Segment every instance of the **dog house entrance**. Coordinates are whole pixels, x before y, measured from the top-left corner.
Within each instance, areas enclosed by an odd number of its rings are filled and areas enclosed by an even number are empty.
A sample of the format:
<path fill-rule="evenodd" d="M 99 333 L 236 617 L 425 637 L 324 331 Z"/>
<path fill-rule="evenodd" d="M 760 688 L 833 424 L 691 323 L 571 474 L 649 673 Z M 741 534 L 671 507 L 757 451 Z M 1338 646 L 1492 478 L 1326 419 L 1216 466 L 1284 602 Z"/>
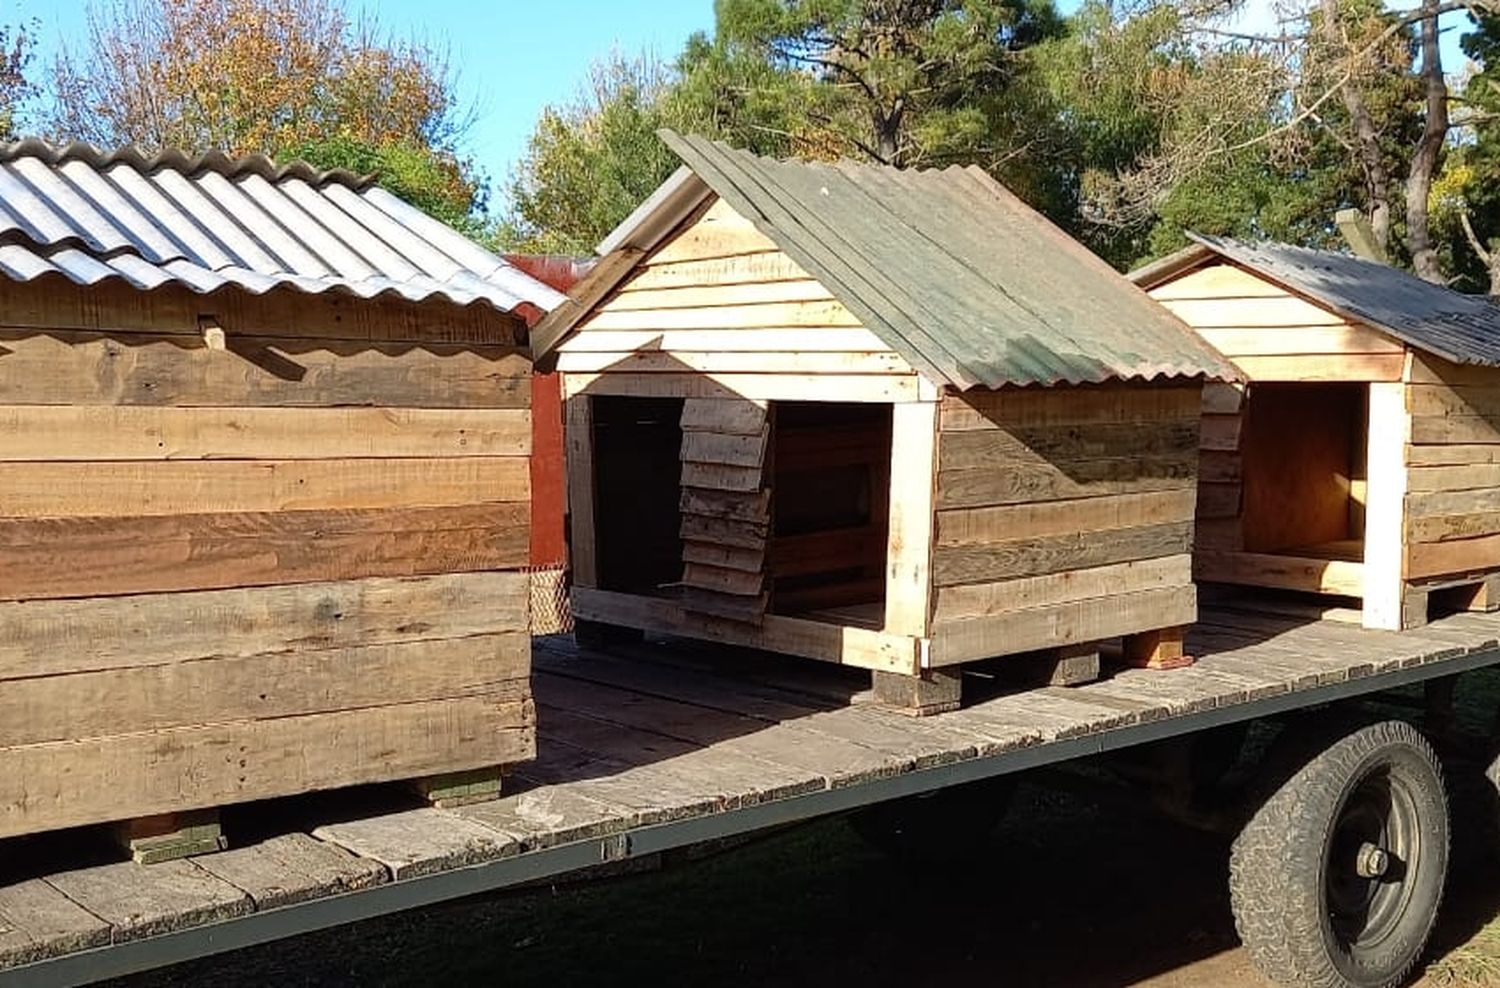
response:
<path fill-rule="evenodd" d="M 1242 532 L 1245 552 L 1310 561 L 1333 561 L 1354 566 L 1362 563 L 1366 504 L 1367 388 L 1361 384 L 1327 383 L 1258 383 L 1251 387 L 1241 441 L 1243 489 Z"/>
<path fill-rule="evenodd" d="M 599 588 L 632 595 L 680 598 L 688 611 L 713 618 L 758 623 L 766 613 L 847 626 L 878 628 L 883 625 L 892 441 L 892 407 L 866 403 L 779 402 L 598 396 L 592 399 L 596 563 Z"/>

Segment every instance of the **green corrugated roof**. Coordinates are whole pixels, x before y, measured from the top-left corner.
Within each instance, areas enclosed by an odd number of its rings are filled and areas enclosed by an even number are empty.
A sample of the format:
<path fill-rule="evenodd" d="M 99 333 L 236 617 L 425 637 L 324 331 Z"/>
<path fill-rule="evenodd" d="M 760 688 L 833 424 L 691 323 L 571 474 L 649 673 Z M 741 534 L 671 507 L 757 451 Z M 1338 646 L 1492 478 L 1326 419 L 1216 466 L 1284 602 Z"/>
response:
<path fill-rule="evenodd" d="M 917 171 L 843 162 L 833 164 L 781 161 L 759 157 L 709 140 L 663 131 L 661 136 L 703 182 L 823 284 L 875 334 L 935 381 L 963 389 L 976 386 L 1099 382 L 1110 379 L 1205 376 L 1237 380 L 1238 372 L 1193 332 L 1144 293 L 977 167 Z"/>

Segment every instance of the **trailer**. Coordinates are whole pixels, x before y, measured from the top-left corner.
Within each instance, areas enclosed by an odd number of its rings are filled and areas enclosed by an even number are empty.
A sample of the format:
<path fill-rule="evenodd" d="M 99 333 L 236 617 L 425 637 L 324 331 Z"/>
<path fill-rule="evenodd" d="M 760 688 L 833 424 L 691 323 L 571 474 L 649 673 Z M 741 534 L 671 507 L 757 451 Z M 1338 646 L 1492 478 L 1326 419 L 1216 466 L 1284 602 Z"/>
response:
<path fill-rule="evenodd" d="M 13 843 L 0 863 L 0 987 L 81 984 L 466 896 L 629 863 L 652 855 L 840 813 L 891 810 L 930 841 L 937 832 L 962 843 L 987 816 L 974 808 L 1000 798 L 1004 776 L 1169 739 L 1220 738 L 1231 726 L 1323 707 L 1417 683 L 1441 685 L 1468 671 L 1500 664 L 1500 614 L 1464 611 L 1400 633 L 1361 628 L 1354 613 L 1325 612 L 1259 598 L 1207 599 L 1188 639 L 1198 663 L 1168 672 L 1124 667 L 1082 686 L 1018 688 L 970 669 L 963 708 L 919 720 L 862 700 L 867 681 L 833 665 L 775 662 L 764 654 L 693 642 L 656 640 L 615 655 L 578 649 L 565 638 L 538 638 L 534 656 L 540 751 L 500 800 L 448 809 L 412 804 L 364 814 L 332 813 L 255 843 L 207 856 L 144 866 L 123 862 L 59 872 L 28 868 L 26 849 Z M 1415 964 L 1431 928 L 1446 872 L 1449 823 L 1436 756 L 1420 732 L 1404 721 L 1353 722 L 1323 715 L 1297 720 L 1271 795 L 1251 808 L 1231 854 L 1232 897 L 1240 932 L 1265 973 L 1288 985 L 1381 985 L 1394 983 Z"/>

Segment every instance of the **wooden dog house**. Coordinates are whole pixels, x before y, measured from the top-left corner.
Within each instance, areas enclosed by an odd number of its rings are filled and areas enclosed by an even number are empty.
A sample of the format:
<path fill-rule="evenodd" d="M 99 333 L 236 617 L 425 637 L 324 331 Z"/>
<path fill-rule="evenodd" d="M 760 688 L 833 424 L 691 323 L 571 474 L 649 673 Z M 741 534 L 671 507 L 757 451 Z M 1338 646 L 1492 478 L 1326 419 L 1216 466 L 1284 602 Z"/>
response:
<path fill-rule="evenodd" d="M 0 689 L 0 837 L 121 819 L 141 858 L 207 850 L 222 844 L 215 823 L 192 810 L 386 779 L 426 779 L 429 797 L 454 800 L 496 792 L 499 767 L 534 754 L 527 577 L 531 369 L 523 314 L 549 308 L 563 297 L 384 191 L 350 175 L 215 156 L 113 154 L 27 142 L 0 151 Z"/>
<path fill-rule="evenodd" d="M 1322 593 L 1361 599 L 1364 625 L 1396 630 L 1424 623 L 1433 599 L 1453 606 L 1490 607 L 1500 554 L 1500 307 L 1373 261 L 1283 245 L 1255 245 L 1197 236 L 1192 247 L 1132 274 L 1133 279 L 1236 364 L 1249 384 L 1245 388 L 1213 387 L 1206 392 L 1196 565 L 1201 580 Z"/>
<path fill-rule="evenodd" d="M 1039 650 L 1093 653 L 1100 641 L 1124 636 L 1143 662 L 1180 657 L 1180 628 L 1196 617 L 1190 562 L 1202 380 L 1233 375 L 1232 368 L 1173 317 L 978 169 L 906 172 L 884 167 L 781 162 L 666 133 L 686 165 L 600 246 L 600 263 L 536 331 L 538 353 L 553 352 L 565 386 L 575 617 L 586 621 L 740 644 L 873 669 L 879 695 L 903 706 L 932 710 L 957 704 L 960 662 Z"/>

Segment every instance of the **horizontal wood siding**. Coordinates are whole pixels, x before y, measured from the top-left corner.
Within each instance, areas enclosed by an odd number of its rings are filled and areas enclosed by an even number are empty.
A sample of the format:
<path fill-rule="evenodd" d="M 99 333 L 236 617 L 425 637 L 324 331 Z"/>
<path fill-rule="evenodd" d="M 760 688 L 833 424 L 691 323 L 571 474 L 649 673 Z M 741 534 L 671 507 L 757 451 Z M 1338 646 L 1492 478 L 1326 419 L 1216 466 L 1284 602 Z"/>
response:
<path fill-rule="evenodd" d="M 939 664 L 1155 629 L 1177 623 L 1195 607 L 1188 560 L 1193 538 L 1202 387 L 1110 386 L 976 392 L 945 397 L 940 410 L 937 498 L 933 555 L 933 662 Z M 1143 593 L 1160 606 L 1145 608 Z"/>
<path fill-rule="evenodd" d="M 1421 355 L 1414 357 L 1406 404 L 1411 417 L 1411 438 L 1406 450 L 1408 484 L 1405 505 L 1406 577 L 1418 580 L 1500 569 L 1500 369 L 1455 366 L 1437 358 Z"/>
<path fill-rule="evenodd" d="M 716 201 L 639 266 L 616 293 L 599 305 L 559 347 L 557 367 L 568 376 L 570 393 L 673 395 L 694 398 L 743 397 L 758 400 L 790 400 L 800 395 L 832 400 L 900 401 L 916 398 L 916 377 L 911 366 L 870 331 L 817 281 L 723 201 Z"/>
<path fill-rule="evenodd" d="M 522 760 L 534 751 L 528 602 L 530 375 L 519 323 L 492 310 L 276 293 L 260 296 L 88 289 L 48 282 L 44 292 L 13 284 L 0 301 L 0 837 L 360 783 L 447 773 Z M 204 346 L 200 317 L 225 330 L 226 349 Z"/>
<path fill-rule="evenodd" d="M 1242 369 L 1251 381 L 1399 381 L 1403 372 L 1404 346 L 1397 340 L 1304 299 L 1255 274 L 1228 263 L 1217 263 L 1198 269 L 1151 289 L 1149 293 Z"/>

